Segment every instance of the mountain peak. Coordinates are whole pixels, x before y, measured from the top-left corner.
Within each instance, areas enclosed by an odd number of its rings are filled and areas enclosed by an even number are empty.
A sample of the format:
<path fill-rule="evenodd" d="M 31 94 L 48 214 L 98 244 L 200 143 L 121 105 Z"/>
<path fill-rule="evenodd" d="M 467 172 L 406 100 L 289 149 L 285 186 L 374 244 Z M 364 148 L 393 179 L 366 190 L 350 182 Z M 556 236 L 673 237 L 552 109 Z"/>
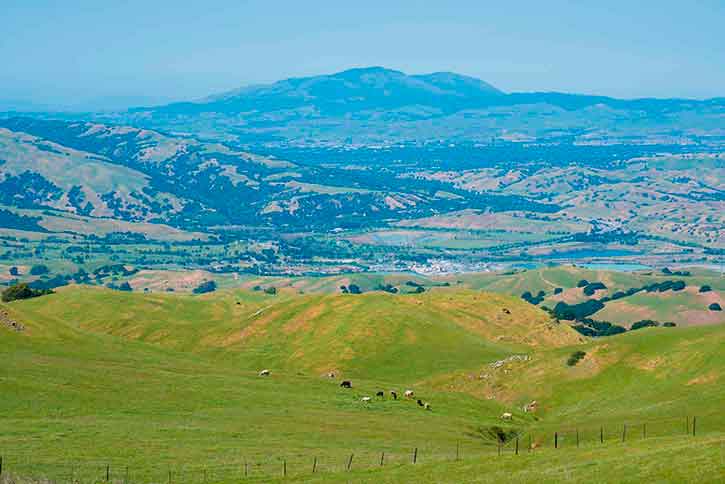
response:
<path fill-rule="evenodd" d="M 330 74 L 316 76 L 292 78 L 265 85 L 252 86 L 214 96 L 192 106 L 188 104 L 168 106 L 173 110 L 183 109 L 198 112 L 211 111 L 231 113 L 270 111 L 286 111 L 298 109 L 312 109 L 320 113 L 345 113 L 365 111 L 392 110 L 413 106 L 424 106 L 440 112 L 451 112 L 468 106 L 479 105 L 486 100 L 505 94 L 482 80 L 450 72 L 439 72 L 422 75 L 409 75 L 403 72 L 379 66 L 353 68 Z"/>

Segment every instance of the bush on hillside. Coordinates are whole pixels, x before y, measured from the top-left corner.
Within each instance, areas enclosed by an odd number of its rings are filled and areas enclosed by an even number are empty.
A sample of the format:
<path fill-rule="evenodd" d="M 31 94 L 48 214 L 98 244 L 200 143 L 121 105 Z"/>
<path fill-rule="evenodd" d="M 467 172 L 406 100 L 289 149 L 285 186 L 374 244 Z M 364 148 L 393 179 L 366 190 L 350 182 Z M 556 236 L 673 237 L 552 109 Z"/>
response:
<path fill-rule="evenodd" d="M 376 290 L 387 292 L 394 294 L 398 292 L 397 288 L 391 284 L 384 284 L 386 285 L 379 284 L 376 288 Z"/>
<path fill-rule="evenodd" d="M 711 286 L 707 285 L 702 285 L 704 286 L 701 286 L 698 292 L 701 293 L 711 292 L 712 290 Z"/>
<path fill-rule="evenodd" d="M 568 320 L 579 320 L 587 317 L 593 314 L 603 308 L 604 304 L 597 300 L 591 299 L 578 304 L 570 305 L 562 301 L 556 304 L 553 310 L 554 315 L 559 319 Z"/>
<path fill-rule="evenodd" d="M 217 287 L 216 283 L 212 280 L 213 281 L 207 281 L 203 282 L 192 291 L 195 294 L 200 294 L 209 293 L 215 291 Z"/>
<path fill-rule="evenodd" d="M 16 267 L 14 266 L 9 269 L 9 274 L 13 276 L 19 276 L 19 269 Z"/>
<path fill-rule="evenodd" d="M 652 320 L 641 320 L 632 324 L 631 328 L 629 329 L 634 330 L 635 330 L 647 327 L 657 327 L 661 324 L 659 322 Z"/>
<path fill-rule="evenodd" d="M 2 296 L 1 298 L 3 302 L 10 302 L 16 300 L 28 299 L 54 293 L 52 290 L 42 289 L 33 289 L 26 283 L 20 283 L 11 286 L 2 292 Z"/>
<path fill-rule="evenodd" d="M 269 295 L 276 295 L 277 291 L 277 288 L 273 286 L 271 286 L 264 289 L 264 292 Z"/>
<path fill-rule="evenodd" d="M 577 287 L 580 288 L 584 287 L 590 284 L 589 283 L 587 280 L 583 279 L 577 283 Z"/>
<path fill-rule="evenodd" d="M 719 303 L 713 303 L 708 306 L 708 308 L 709 310 L 714 311 L 721 311 L 722 309 Z"/>
<path fill-rule="evenodd" d="M 41 275 L 49 273 L 49 269 L 46 265 L 40 264 L 31 267 L 30 271 L 30 275 Z"/>
<path fill-rule="evenodd" d="M 606 285 L 600 282 L 596 282 L 588 284 L 584 287 L 583 292 L 585 295 L 590 296 L 594 295 L 594 294 L 597 290 L 606 289 L 608 289 Z"/>
<path fill-rule="evenodd" d="M 587 355 L 584 351 L 577 351 L 573 353 L 572 353 L 567 360 L 567 365 L 570 366 L 574 366 L 582 359 Z"/>
<path fill-rule="evenodd" d="M 545 292 L 543 291 L 539 291 L 536 296 L 533 296 L 530 291 L 525 291 L 527 292 L 522 293 L 521 298 L 530 303 L 534 305 L 538 305 L 541 301 L 542 302 L 545 296 Z"/>
<path fill-rule="evenodd" d="M 573 326 L 573 328 L 583 335 L 591 337 L 597 337 L 610 336 L 626 332 L 626 328 L 604 321 L 600 321 L 584 318 L 579 321 L 580 324 Z"/>
<path fill-rule="evenodd" d="M 563 292 L 563 288 L 559 287 L 558 287 L 554 289 L 554 295 L 555 295 L 559 294 Z"/>

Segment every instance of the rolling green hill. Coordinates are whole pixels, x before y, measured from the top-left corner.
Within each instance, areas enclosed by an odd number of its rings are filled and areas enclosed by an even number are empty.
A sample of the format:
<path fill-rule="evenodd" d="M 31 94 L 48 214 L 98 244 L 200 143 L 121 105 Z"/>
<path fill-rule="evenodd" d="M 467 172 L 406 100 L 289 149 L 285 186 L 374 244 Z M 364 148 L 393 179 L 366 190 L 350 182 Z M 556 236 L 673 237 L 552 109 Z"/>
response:
<path fill-rule="evenodd" d="M 255 476 L 264 480 L 279 473 L 285 460 L 292 474 L 307 474 L 313 457 L 319 457 L 320 479 L 337 479 L 351 453 L 355 454 L 355 468 L 371 467 L 385 450 L 391 467 L 381 473 L 355 472 L 349 477 L 392 482 L 409 472 L 423 483 L 448 479 L 470 480 L 481 471 L 502 477 L 488 462 L 495 453 L 495 427 L 544 447 L 524 464 L 504 461 L 522 477 L 536 465 L 546 474 L 570 465 L 575 476 L 591 475 L 585 464 L 601 453 L 602 462 L 648 462 L 654 477 L 669 476 L 678 460 L 667 461 L 669 454 L 691 455 L 711 470 L 719 455 L 707 450 L 725 437 L 725 418 L 717 413 L 725 400 L 724 326 L 646 329 L 613 337 L 587 341 L 565 325 L 555 325 L 543 311 L 514 297 L 456 289 L 439 289 L 423 294 L 299 295 L 285 289 L 275 296 L 232 289 L 202 296 L 122 293 L 87 287 L 70 287 L 48 296 L 4 305 L 3 320 L 21 321 L 25 329 L 19 333 L 0 323 L 0 415 L 0 446 L 4 451 L 5 472 L 33 476 L 100 478 L 109 464 L 118 480 L 128 465 L 134 482 L 158 482 L 171 470 L 175 480 L 201 481 L 205 468 L 212 483 L 241 479 L 245 460 Z M 552 431 L 561 431 L 563 444 L 572 447 L 572 428 L 580 428 L 590 447 L 600 424 L 610 433 L 604 451 L 582 449 L 557 458 L 549 450 Z M 634 450 L 612 443 L 624 422 L 637 425 L 648 421 L 651 440 Z M 699 415 L 702 440 L 689 446 L 677 438 L 686 417 Z M 409 389 L 433 407 L 429 412 L 407 399 L 392 400 L 387 391 Z M 410 460 L 411 449 L 418 448 L 424 465 L 408 471 L 399 465 Z M 466 461 L 436 466 L 431 463 L 452 460 L 457 445 Z M 575 366 L 565 363 L 575 350 L 587 353 Z M 520 409 L 533 399 L 539 403 L 533 414 Z M 350 391 L 338 387 L 341 377 L 354 382 Z M 511 422 L 498 418 L 505 410 L 514 413 Z M 256 375 L 263 367 L 272 370 L 268 378 Z M 387 392 L 383 400 L 374 396 L 378 389 Z"/>

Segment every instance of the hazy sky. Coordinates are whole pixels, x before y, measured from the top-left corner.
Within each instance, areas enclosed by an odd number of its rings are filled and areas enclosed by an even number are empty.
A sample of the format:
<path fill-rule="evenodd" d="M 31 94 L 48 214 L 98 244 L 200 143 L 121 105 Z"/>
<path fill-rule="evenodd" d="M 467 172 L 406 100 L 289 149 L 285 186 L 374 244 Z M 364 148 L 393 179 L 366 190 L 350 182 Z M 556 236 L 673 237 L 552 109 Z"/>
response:
<path fill-rule="evenodd" d="M 496 1 L 336 1 L 152 0 L 0 0 L 0 98 L 70 105 L 114 97 L 120 103 L 195 98 L 247 84 L 272 81 L 288 77 L 333 72 L 356 66 L 380 65 L 413 73 L 447 70 L 479 77 L 506 91 L 552 90 L 603 94 L 621 97 L 725 97 L 725 0 Z"/>

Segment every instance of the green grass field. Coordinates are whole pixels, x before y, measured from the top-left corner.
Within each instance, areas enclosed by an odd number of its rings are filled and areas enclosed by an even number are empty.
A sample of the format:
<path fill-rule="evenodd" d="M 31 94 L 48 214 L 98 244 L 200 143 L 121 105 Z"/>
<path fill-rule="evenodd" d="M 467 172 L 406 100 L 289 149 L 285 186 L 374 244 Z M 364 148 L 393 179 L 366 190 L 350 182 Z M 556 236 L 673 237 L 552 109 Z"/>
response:
<path fill-rule="evenodd" d="M 564 475 L 573 480 L 626 481 L 634 471 L 653 480 L 681 481 L 684 475 L 706 483 L 721 464 L 725 417 L 718 414 L 725 401 L 725 327 L 654 328 L 591 342 L 549 319 L 547 314 L 515 297 L 458 289 L 438 289 L 419 295 L 300 295 L 289 289 L 272 296 L 253 291 L 227 290 L 203 296 L 123 293 L 94 288 L 68 287 L 50 296 L 3 305 L 10 317 L 25 324 L 25 332 L 13 332 L 0 324 L 0 447 L 6 475 L 89 481 L 104 480 L 107 464 L 113 481 L 122 482 L 128 466 L 131 482 L 171 482 L 214 482 L 234 482 L 244 478 L 245 461 L 250 477 L 265 482 L 280 476 L 286 462 L 289 479 L 309 480 L 313 459 L 317 458 L 320 481 L 388 482 L 555 481 Z M 390 390 L 411 389 L 433 408 L 428 412 L 409 399 L 390 400 Z M 624 422 L 637 429 L 647 422 L 649 437 L 644 441 L 633 433 L 623 445 L 618 439 Z M 499 426 L 509 437 L 500 459 L 492 430 Z M 684 439 L 686 418 L 699 417 L 698 436 Z M 587 354 L 574 368 L 566 365 L 568 356 L 578 349 Z M 520 435 L 523 455 L 511 456 L 514 434 Z M 520 406 L 533 400 L 540 402 L 536 413 L 524 413 Z M 607 428 L 607 443 L 595 446 L 598 427 Z M 552 432 L 560 432 L 563 449 L 551 450 Z M 490 364 L 512 355 L 528 355 L 495 368 Z M 573 447 L 573 429 L 581 429 L 582 449 Z M 538 446 L 531 456 L 523 451 L 528 438 Z M 381 452 L 386 452 L 386 467 L 375 470 Z M 408 464 L 416 447 L 421 458 L 415 467 Z M 339 388 L 341 378 L 354 382 L 351 390 Z M 355 455 L 350 473 L 344 471 L 351 453 Z M 513 412 L 512 421 L 501 421 L 502 412 Z M 269 377 L 257 376 L 263 367 L 272 370 Z M 386 390 L 385 400 L 374 397 L 377 390 Z M 457 447 L 464 460 L 453 463 Z"/>

